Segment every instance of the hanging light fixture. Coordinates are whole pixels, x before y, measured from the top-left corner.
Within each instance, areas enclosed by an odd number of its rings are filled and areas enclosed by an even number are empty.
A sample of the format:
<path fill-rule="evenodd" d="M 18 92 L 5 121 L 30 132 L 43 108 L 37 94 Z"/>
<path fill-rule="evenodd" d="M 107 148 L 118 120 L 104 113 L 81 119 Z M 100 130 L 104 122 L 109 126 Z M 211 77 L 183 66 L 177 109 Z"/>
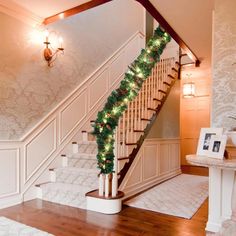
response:
<path fill-rule="evenodd" d="M 191 98 L 195 96 L 195 83 L 191 81 L 190 76 L 192 75 L 190 74 L 185 74 L 187 75 L 187 79 L 185 80 L 187 80 L 183 85 L 183 97 L 186 98 Z"/>

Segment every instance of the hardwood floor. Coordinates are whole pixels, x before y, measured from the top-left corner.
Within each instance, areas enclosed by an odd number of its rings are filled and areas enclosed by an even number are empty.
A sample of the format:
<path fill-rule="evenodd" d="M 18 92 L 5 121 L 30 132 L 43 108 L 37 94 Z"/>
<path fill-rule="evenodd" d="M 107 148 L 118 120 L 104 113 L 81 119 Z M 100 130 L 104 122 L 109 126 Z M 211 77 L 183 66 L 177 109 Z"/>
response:
<path fill-rule="evenodd" d="M 207 211 L 208 205 L 206 200 L 204 203 L 194 216 L 189 220 L 177 217 L 167 215 L 145 210 L 124 206 L 122 211 L 118 214 L 114 215 L 106 215 L 94 212 L 61 205 L 39 200 L 38 199 L 23 203 L 19 205 L 0 210 L 0 215 L 48 232 L 57 236 L 91 236 L 95 235 L 102 236 L 140 236 L 154 235 L 157 236 L 201 236 L 205 235 L 205 227 L 207 219 Z"/>

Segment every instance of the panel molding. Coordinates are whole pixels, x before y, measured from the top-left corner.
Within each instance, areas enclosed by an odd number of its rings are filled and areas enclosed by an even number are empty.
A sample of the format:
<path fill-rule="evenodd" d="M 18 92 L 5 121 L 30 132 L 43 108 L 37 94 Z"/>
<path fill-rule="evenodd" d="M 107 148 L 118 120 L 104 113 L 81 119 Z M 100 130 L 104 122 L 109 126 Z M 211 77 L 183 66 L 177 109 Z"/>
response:
<path fill-rule="evenodd" d="M 108 93 L 109 89 L 109 72 L 110 68 L 109 67 L 105 67 L 98 75 L 99 76 L 94 77 L 93 81 L 91 81 L 88 87 L 88 110 L 90 110 L 94 108 L 107 93 Z M 103 78 L 103 74 L 105 77 L 105 83 L 104 92 L 103 90 L 101 95 L 100 93 L 99 99 L 94 98 L 96 102 L 91 104 L 92 96 L 93 98 L 94 93 L 92 92 L 93 86 L 99 79 Z"/>
<path fill-rule="evenodd" d="M 137 157 L 132 164 L 132 165 L 128 172 L 119 189 L 125 193 L 125 199 L 130 197 L 156 185 L 156 184 L 160 183 L 181 173 L 180 164 L 180 154 L 179 150 L 180 144 L 180 138 L 172 139 L 160 139 L 154 138 L 152 139 L 146 139 L 143 144 L 137 155 Z M 149 168 L 144 168 L 145 164 L 153 165 L 153 163 L 147 163 L 151 160 L 147 158 L 145 160 L 145 149 L 149 149 L 152 148 L 151 152 L 153 161 L 155 161 L 156 168 L 155 172 L 156 174 L 149 177 L 150 178 L 145 178 L 145 169 L 149 172 Z M 163 173 L 160 169 L 162 159 L 163 160 L 167 160 L 168 162 L 167 170 Z M 134 174 L 137 175 L 138 170 L 141 177 L 141 181 L 133 182 Z M 168 148 L 166 153 L 161 153 L 160 145 L 164 145 Z M 139 171 L 136 167 L 138 162 L 142 162 L 142 167 Z M 171 161 L 175 162 L 177 166 L 172 166 L 170 163 Z M 173 154 L 173 150 L 177 150 L 174 156 Z"/>
<path fill-rule="evenodd" d="M 55 151 L 57 147 L 56 140 L 57 132 L 56 127 L 57 127 L 56 123 L 56 119 L 53 119 L 33 138 L 35 139 L 33 139 L 25 145 L 24 146 L 24 165 L 23 169 L 24 177 L 24 184 L 26 184 L 31 178 L 42 166 L 50 157 Z M 53 139 L 50 141 L 52 141 L 52 145 L 51 150 L 48 150 L 48 152 L 46 155 L 33 171 L 30 173 L 28 173 L 29 164 L 28 161 L 29 156 L 28 151 L 29 146 L 34 142 L 36 142 L 39 137 L 44 133 L 42 132 L 46 132 L 47 128 L 51 127 L 49 126 L 52 125 L 53 127 L 53 134 L 52 132 Z M 41 145 L 39 143 L 39 150 Z"/>
<path fill-rule="evenodd" d="M 15 151 L 15 158 L 16 172 L 15 181 L 16 185 L 15 187 L 15 191 L 6 194 L 2 194 L 0 195 L 0 199 L 14 196 L 20 193 L 20 149 L 19 147 L 15 147 L 3 148 L 0 147 L 0 151 Z"/>
<path fill-rule="evenodd" d="M 78 94 L 68 101 L 65 105 L 60 111 L 58 115 L 59 124 L 59 128 L 58 132 L 59 136 L 59 144 L 61 144 L 76 127 L 81 120 L 85 118 L 88 110 L 88 104 L 87 106 L 88 101 L 87 96 L 87 88 L 83 88 Z M 85 99 L 85 104 L 83 104 L 85 109 L 84 115 L 76 122 L 75 123 L 69 131 L 63 136 L 63 112 L 66 112 L 66 110 L 69 110 L 70 106 L 71 106 L 75 103 L 77 99 L 79 99 L 83 94 Z M 72 113 L 71 115 L 73 115 Z"/>

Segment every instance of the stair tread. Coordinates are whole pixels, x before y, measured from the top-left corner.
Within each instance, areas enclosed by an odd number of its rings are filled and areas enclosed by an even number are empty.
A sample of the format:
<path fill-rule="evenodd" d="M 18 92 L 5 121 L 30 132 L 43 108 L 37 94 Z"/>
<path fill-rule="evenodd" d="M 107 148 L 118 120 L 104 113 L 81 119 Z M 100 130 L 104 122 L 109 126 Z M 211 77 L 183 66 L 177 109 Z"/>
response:
<path fill-rule="evenodd" d="M 93 145 L 97 145 L 96 142 L 97 141 L 94 141 L 90 140 L 92 141 L 89 140 L 87 141 L 78 141 L 77 144 L 80 145 L 84 145 L 88 144 Z"/>

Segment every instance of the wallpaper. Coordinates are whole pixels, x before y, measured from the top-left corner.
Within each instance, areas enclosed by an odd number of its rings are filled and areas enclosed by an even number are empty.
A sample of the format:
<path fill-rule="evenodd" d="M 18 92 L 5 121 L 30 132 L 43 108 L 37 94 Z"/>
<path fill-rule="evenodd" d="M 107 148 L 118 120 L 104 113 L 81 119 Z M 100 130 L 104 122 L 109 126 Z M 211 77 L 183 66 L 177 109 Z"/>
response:
<path fill-rule="evenodd" d="M 70 17 L 47 26 L 49 32 L 62 35 L 64 40 L 63 46 L 65 49 L 64 55 L 58 55 L 53 67 L 49 68 L 43 58 L 43 54 L 44 44 L 35 44 L 31 39 L 30 35 L 34 29 L 18 20 L 0 12 L 0 26 L 1 30 L 0 45 L 0 140 L 18 140 L 25 134 L 73 90 L 94 71 L 121 46 L 124 42 L 136 32 L 143 30 L 143 10 L 141 6 L 133 1 L 127 1 L 117 0 L 95 8 L 72 17 Z M 122 17 L 119 16 L 122 11 Z"/>
<path fill-rule="evenodd" d="M 232 114 L 236 115 L 236 64 L 234 64 L 236 61 L 236 16 L 235 12 L 236 6 L 236 0 L 216 0 L 215 3 L 214 26 L 213 54 L 213 85 L 212 108 L 212 126 L 217 127 L 225 127 L 227 128 L 236 127 L 236 121 L 227 117 Z"/>
<path fill-rule="evenodd" d="M 181 81 L 177 80 L 172 88 L 170 93 L 167 99 L 165 104 L 162 108 L 153 126 L 148 135 L 148 138 L 179 138 L 180 134 L 179 125 L 179 119 L 180 113 L 179 115 L 180 107 L 180 102 L 179 98 L 180 94 L 180 82 Z"/>

